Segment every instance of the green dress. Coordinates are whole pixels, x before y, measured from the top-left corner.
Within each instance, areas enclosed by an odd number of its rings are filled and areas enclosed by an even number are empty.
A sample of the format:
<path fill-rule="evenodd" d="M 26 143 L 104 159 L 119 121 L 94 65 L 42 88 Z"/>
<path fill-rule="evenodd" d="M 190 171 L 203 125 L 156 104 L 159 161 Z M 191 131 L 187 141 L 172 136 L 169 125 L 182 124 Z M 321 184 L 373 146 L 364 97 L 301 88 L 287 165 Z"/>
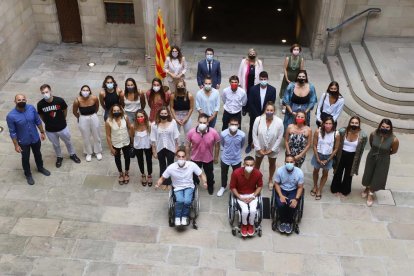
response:
<path fill-rule="evenodd" d="M 299 56 L 296 58 L 292 58 L 292 56 L 289 56 L 288 59 L 287 73 L 288 77 L 289 80 L 295 82 L 298 72 L 300 69 L 301 64 L 303 61 L 303 57 Z M 281 87 L 279 93 L 279 98 L 283 100 L 283 97 L 285 90 L 289 83 L 288 82 L 284 75 Z"/>
<path fill-rule="evenodd" d="M 372 191 L 384 190 L 385 189 L 390 163 L 390 156 L 391 152 L 392 144 L 395 138 L 395 135 L 390 135 L 384 138 L 384 141 L 381 141 L 382 137 L 374 131 L 372 134 L 373 138 L 372 145 L 371 149 L 367 156 L 365 167 L 365 169 L 362 180 L 362 184 L 365 186 L 369 186 Z"/>

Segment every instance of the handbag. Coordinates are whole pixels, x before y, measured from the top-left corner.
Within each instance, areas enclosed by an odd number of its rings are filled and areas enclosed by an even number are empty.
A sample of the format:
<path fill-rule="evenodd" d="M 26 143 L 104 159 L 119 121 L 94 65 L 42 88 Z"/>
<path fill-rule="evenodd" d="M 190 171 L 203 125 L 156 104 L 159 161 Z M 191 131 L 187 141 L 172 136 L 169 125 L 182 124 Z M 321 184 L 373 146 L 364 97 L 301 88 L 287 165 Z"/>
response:
<path fill-rule="evenodd" d="M 135 158 L 136 154 L 135 153 L 135 148 L 132 146 L 130 146 L 129 150 L 129 154 L 130 158 Z"/>

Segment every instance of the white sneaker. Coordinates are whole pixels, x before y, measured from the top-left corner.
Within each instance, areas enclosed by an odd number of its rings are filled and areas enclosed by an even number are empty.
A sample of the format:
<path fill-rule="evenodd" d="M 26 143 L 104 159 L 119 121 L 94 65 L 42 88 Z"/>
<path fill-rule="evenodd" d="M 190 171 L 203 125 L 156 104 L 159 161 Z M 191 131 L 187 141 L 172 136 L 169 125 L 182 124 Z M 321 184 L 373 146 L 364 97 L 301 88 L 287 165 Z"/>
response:
<path fill-rule="evenodd" d="M 89 162 L 91 161 L 92 156 L 89 154 L 87 154 L 86 157 L 86 161 Z"/>
<path fill-rule="evenodd" d="M 221 187 L 217 193 L 217 196 L 220 197 L 223 195 L 226 190 L 226 189 L 227 188 Z"/>
<path fill-rule="evenodd" d="M 102 160 L 102 154 L 101 153 L 97 153 L 96 156 L 98 161 Z"/>
<path fill-rule="evenodd" d="M 188 225 L 188 218 L 186 217 L 182 217 L 181 220 L 181 225 Z"/>
<path fill-rule="evenodd" d="M 175 226 L 181 226 L 181 219 L 179 218 L 175 218 Z"/>

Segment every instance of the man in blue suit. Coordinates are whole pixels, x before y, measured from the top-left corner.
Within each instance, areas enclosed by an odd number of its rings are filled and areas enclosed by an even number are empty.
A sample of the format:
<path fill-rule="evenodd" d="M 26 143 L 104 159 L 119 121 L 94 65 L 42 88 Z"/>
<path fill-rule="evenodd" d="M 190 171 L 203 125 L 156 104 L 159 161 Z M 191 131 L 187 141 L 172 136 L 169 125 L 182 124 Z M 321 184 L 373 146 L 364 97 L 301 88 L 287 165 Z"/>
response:
<path fill-rule="evenodd" d="M 200 89 L 202 89 L 204 85 L 203 84 L 204 80 L 206 76 L 210 76 L 212 80 L 212 87 L 216 89 L 220 89 L 221 79 L 221 73 L 220 62 L 216 60 L 214 60 L 214 50 L 211 48 L 206 48 L 205 53 L 206 59 L 201 60 L 198 64 L 197 75 L 197 82 Z"/>
<path fill-rule="evenodd" d="M 248 144 L 245 150 L 246 154 L 250 152 L 253 147 L 253 143 L 252 132 L 253 125 L 256 118 L 257 117 L 263 114 L 266 103 L 271 102 L 275 103 L 276 97 L 276 88 L 268 84 L 268 74 L 266 71 L 262 71 L 259 75 L 260 83 L 251 87 L 247 97 L 249 97 L 248 104 L 250 120 L 249 130 L 248 137 Z"/>

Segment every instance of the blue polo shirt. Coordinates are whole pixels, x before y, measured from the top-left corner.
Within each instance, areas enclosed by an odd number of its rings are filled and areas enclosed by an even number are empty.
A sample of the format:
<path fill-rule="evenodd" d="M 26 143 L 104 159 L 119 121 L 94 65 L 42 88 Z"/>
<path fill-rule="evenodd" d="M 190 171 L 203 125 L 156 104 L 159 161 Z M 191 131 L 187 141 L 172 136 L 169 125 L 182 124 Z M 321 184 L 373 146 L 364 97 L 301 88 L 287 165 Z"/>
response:
<path fill-rule="evenodd" d="M 236 165 L 242 162 L 242 149 L 244 145 L 245 141 L 245 133 L 238 129 L 235 135 L 231 135 L 229 129 L 225 129 L 225 130 L 221 132 L 220 137 L 221 135 L 221 144 L 223 149 L 222 151 L 221 158 L 222 162 L 228 165 Z"/>
<path fill-rule="evenodd" d="M 22 145 L 28 145 L 33 144 L 38 142 L 40 138 L 38 133 L 37 126 L 41 125 L 41 121 L 39 116 L 36 110 L 33 105 L 26 104 L 24 111 L 20 111 L 15 108 L 9 112 L 6 118 L 7 124 L 9 129 L 10 137 L 13 139 L 17 139 L 18 143 Z"/>
<path fill-rule="evenodd" d="M 281 166 L 283 167 L 278 168 L 277 172 L 274 177 L 274 182 L 278 183 L 282 190 L 289 191 L 291 191 L 297 189 L 298 185 L 303 185 L 304 183 L 304 175 L 301 169 L 296 167 L 295 166 L 293 172 L 288 172 L 285 166 Z"/>

